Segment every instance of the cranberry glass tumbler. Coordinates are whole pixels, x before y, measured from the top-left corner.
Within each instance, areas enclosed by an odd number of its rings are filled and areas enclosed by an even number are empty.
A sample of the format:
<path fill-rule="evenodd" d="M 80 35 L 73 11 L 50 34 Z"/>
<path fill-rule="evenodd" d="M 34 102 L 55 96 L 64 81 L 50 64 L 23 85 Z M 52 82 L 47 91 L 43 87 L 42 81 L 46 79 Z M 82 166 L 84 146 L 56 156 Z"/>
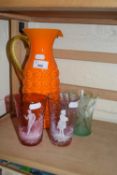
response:
<path fill-rule="evenodd" d="M 23 144 L 31 146 L 31 145 L 35 145 L 39 143 L 41 141 L 43 133 L 43 127 L 44 115 L 46 103 L 46 96 L 39 94 L 32 94 L 25 93 L 27 94 L 21 94 L 23 95 L 18 94 L 13 96 L 14 103 L 17 120 L 17 131 L 19 138 Z"/>
<path fill-rule="evenodd" d="M 59 101 L 55 101 L 51 99 L 49 99 L 50 118 L 50 127 L 49 132 L 50 138 L 52 143 L 59 146 L 65 146 L 70 144 L 72 140 L 73 133 L 74 127 L 75 118 L 77 114 L 77 107 L 69 104 L 71 104 L 71 102 L 69 96 L 69 94 L 61 94 L 61 97 Z"/>

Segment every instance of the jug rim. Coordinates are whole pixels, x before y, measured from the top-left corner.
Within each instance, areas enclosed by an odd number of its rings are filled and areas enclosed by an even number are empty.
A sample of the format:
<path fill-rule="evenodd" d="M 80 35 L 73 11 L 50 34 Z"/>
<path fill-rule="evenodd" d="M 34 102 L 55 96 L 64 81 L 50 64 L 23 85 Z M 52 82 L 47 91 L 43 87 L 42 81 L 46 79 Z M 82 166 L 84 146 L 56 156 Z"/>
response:
<path fill-rule="evenodd" d="M 28 30 L 36 30 L 34 31 L 39 30 L 49 30 L 62 31 L 60 29 L 54 28 L 24 28 L 23 31 Z"/>

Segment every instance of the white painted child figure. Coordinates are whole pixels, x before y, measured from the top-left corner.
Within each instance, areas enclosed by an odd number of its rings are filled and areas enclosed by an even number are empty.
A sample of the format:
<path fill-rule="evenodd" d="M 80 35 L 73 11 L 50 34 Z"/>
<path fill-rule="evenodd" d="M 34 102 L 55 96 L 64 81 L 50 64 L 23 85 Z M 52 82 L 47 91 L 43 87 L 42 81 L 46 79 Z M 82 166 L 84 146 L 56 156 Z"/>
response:
<path fill-rule="evenodd" d="M 27 117 L 26 115 L 24 116 L 27 121 L 28 119 L 27 133 L 27 135 L 29 135 L 34 124 L 36 120 L 36 115 L 30 110 L 39 109 L 41 107 L 41 103 L 37 103 L 35 104 L 30 104 L 29 106 L 28 113 Z"/>
<path fill-rule="evenodd" d="M 27 117 L 25 114 L 25 119 L 28 120 L 27 133 L 27 135 L 29 135 L 33 125 L 34 125 L 34 124 L 36 120 L 36 115 L 33 113 L 32 112 L 29 108 L 28 113 Z"/>
<path fill-rule="evenodd" d="M 67 125 L 68 117 L 66 115 L 66 110 L 61 110 L 60 117 L 59 121 L 58 122 L 57 129 L 59 129 L 59 137 L 60 135 L 63 139 L 65 137 L 64 130 L 66 129 Z"/>

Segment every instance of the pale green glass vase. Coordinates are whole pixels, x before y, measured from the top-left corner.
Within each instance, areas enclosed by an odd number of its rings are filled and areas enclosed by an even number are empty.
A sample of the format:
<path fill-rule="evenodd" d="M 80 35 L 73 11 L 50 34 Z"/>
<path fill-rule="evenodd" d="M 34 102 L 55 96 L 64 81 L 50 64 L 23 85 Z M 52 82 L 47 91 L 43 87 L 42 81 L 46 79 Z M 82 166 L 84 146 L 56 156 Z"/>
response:
<path fill-rule="evenodd" d="M 75 125 L 74 129 L 74 133 L 75 135 L 84 136 L 90 135 L 92 132 L 92 119 L 97 98 L 92 95 L 87 94 L 86 95 L 83 91 L 80 96 L 80 98 L 78 110 L 78 114 Z"/>

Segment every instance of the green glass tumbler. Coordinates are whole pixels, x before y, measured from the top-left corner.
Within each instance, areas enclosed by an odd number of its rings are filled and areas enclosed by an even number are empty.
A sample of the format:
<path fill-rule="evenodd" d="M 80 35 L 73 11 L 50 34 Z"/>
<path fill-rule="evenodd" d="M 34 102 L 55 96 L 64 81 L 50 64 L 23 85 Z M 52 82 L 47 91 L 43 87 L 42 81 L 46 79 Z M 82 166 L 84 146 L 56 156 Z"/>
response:
<path fill-rule="evenodd" d="M 93 96 L 89 94 L 84 94 L 84 92 L 82 92 L 80 96 L 80 98 L 78 110 L 78 115 L 75 123 L 74 132 L 75 135 L 84 136 L 90 135 L 92 131 L 92 119 L 95 107 L 96 101 L 96 97 Z"/>

